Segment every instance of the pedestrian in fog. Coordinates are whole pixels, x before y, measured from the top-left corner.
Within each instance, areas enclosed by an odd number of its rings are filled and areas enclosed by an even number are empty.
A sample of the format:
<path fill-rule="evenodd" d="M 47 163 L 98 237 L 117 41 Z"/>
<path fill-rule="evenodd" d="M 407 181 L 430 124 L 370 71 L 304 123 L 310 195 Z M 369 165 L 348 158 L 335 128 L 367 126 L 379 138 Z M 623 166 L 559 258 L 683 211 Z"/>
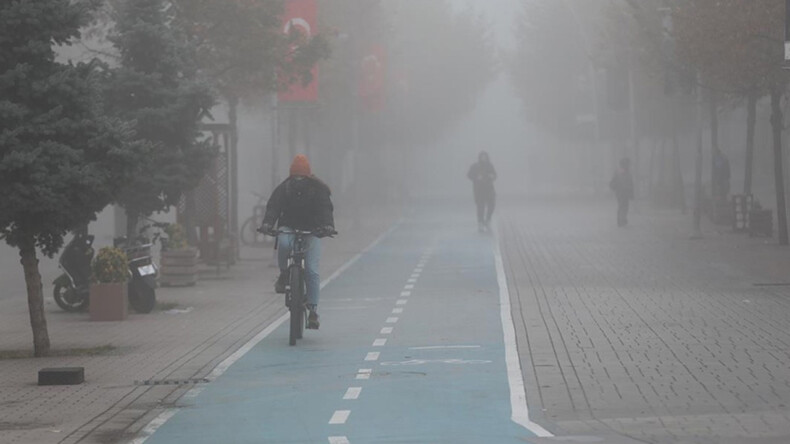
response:
<path fill-rule="evenodd" d="M 618 202 L 617 221 L 619 227 L 625 227 L 627 224 L 627 215 L 629 207 L 629 203 L 634 197 L 634 185 L 633 178 L 630 171 L 630 158 L 621 159 L 619 167 L 614 174 L 610 182 L 610 187 L 615 194 Z"/>
<path fill-rule="evenodd" d="M 478 226 L 480 233 L 490 228 L 490 222 L 495 206 L 495 190 L 494 185 L 497 175 L 487 153 L 484 151 L 479 154 L 478 161 L 471 166 L 467 176 L 473 183 L 474 198 L 477 208 Z"/>

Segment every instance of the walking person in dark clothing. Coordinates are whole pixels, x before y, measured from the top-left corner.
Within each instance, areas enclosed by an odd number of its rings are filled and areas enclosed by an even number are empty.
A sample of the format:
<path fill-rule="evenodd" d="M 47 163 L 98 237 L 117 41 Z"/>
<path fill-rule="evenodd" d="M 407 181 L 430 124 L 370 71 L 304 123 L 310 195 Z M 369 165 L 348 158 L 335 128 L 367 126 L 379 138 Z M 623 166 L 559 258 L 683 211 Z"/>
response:
<path fill-rule="evenodd" d="M 634 197 L 634 185 L 633 178 L 630 171 L 630 159 L 624 157 L 620 162 L 620 166 L 613 176 L 610 182 L 610 187 L 615 194 L 618 202 L 617 221 L 619 227 L 625 227 L 627 224 L 627 215 L 629 207 L 629 203 Z"/>
<path fill-rule="evenodd" d="M 490 228 L 490 220 L 494 210 L 496 197 L 494 185 L 497 175 L 487 153 L 484 151 L 479 154 L 478 161 L 471 166 L 467 176 L 473 183 L 473 188 L 475 201 L 477 208 L 478 226 L 480 233 Z"/>

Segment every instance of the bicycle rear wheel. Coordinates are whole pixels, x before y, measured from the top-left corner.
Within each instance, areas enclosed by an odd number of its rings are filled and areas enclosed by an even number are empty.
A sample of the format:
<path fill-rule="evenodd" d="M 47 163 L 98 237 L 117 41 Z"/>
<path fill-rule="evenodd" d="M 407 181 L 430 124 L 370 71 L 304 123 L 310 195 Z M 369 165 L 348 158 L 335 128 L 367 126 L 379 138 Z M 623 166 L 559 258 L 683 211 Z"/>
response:
<path fill-rule="evenodd" d="M 290 322 L 289 345 L 295 345 L 297 339 L 301 339 L 304 326 L 304 299 L 303 270 L 297 266 L 293 266 L 290 270 Z"/>

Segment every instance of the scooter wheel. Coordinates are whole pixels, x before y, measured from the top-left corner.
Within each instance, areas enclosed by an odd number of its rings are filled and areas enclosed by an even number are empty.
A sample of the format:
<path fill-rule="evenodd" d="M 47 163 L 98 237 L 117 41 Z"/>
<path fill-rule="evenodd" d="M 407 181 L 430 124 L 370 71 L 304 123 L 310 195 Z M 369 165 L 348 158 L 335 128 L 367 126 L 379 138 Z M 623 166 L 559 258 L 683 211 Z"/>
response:
<path fill-rule="evenodd" d="M 149 313 L 154 309 L 156 302 L 155 290 L 143 282 L 133 280 L 129 283 L 128 290 L 129 305 L 138 313 L 145 314 Z"/>
<path fill-rule="evenodd" d="M 84 311 L 88 305 L 88 298 L 83 295 L 81 295 L 70 285 L 64 285 L 56 282 L 53 292 L 54 299 L 58 306 L 65 311 L 70 312 L 77 312 Z"/>

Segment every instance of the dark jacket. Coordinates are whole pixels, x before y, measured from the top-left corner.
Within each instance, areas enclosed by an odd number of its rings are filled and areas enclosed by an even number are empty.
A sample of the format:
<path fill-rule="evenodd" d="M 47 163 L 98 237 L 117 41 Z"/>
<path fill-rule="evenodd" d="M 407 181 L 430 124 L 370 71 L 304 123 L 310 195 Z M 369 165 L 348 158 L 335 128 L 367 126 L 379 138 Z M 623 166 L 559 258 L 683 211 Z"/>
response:
<path fill-rule="evenodd" d="M 467 175 L 467 176 L 473 183 L 475 192 L 485 192 L 494 193 L 494 181 L 496 180 L 497 176 L 496 172 L 491 162 L 479 161 L 472 165 Z"/>
<path fill-rule="evenodd" d="M 291 176 L 279 185 L 273 192 L 267 204 L 263 225 L 283 226 L 299 230 L 314 230 L 318 228 L 329 226 L 334 227 L 333 210 L 333 205 L 330 198 L 331 192 L 328 186 L 315 177 Z"/>
<path fill-rule="evenodd" d="M 630 200 L 634 198 L 634 183 L 630 171 L 622 169 L 618 169 L 613 176 L 610 182 L 610 187 L 615 194 L 618 200 Z"/>

